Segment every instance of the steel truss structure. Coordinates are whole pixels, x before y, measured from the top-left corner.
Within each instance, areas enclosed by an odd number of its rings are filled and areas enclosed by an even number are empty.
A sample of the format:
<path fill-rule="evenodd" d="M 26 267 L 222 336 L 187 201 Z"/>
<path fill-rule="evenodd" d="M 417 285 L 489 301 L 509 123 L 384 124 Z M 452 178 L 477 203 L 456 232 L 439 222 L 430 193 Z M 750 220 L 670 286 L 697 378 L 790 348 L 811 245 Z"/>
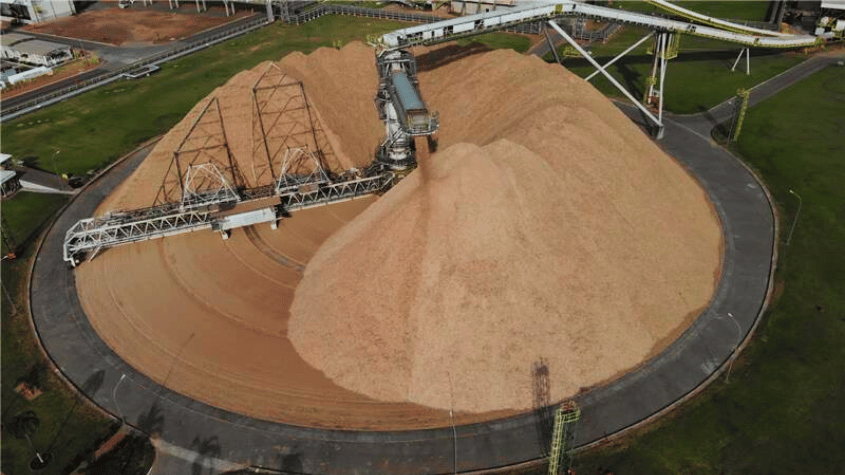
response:
<path fill-rule="evenodd" d="M 230 151 L 225 131 L 220 103 L 217 97 L 213 97 L 205 106 L 194 121 L 183 139 L 173 152 L 171 161 L 153 204 L 160 205 L 177 202 L 191 202 L 201 206 L 203 197 L 210 196 L 217 200 L 223 195 L 232 196 L 236 189 L 243 187 L 243 180 Z"/>
<path fill-rule="evenodd" d="M 383 191 L 393 185 L 395 174 L 376 165 L 363 170 L 352 169 L 335 175 L 329 165 L 337 162 L 327 137 L 315 115 L 311 111 L 302 83 L 289 77 L 272 62 L 252 86 L 252 175 L 244 178 L 229 149 L 220 102 L 215 96 L 204 106 L 175 150 L 153 206 L 149 208 L 110 214 L 104 217 L 81 220 L 67 231 L 64 244 L 64 259 L 74 265 L 83 253 L 92 257 L 104 248 L 203 229 L 221 230 L 226 237 L 231 228 L 271 221 L 273 225 L 288 212 L 353 199 Z M 239 204 L 278 197 L 279 203 L 268 208 L 240 213 L 232 212 Z"/>
<path fill-rule="evenodd" d="M 211 228 L 211 216 L 208 211 L 196 210 L 183 211 L 178 209 L 166 214 L 158 214 L 166 210 L 150 208 L 133 215 L 107 215 L 102 218 L 92 218 L 80 220 L 67 231 L 63 249 L 64 260 L 76 266 L 76 256 L 88 252 L 91 258 L 102 249 L 118 245 L 148 240 L 186 232 Z"/>
<path fill-rule="evenodd" d="M 195 165 L 187 171 L 185 187 L 187 199 L 177 203 L 170 203 L 137 210 L 109 214 L 101 218 L 92 218 L 80 220 L 66 232 L 63 251 L 65 260 L 75 266 L 84 253 L 93 258 L 101 249 L 205 229 L 223 230 L 226 238 L 230 228 L 272 221 L 274 225 L 280 218 L 290 212 L 354 199 L 382 192 L 394 185 L 395 177 L 394 172 L 373 168 L 369 172 L 352 169 L 335 176 L 325 170 L 314 153 L 305 148 L 286 149 L 284 158 L 279 166 L 280 176 L 273 185 L 250 189 L 238 194 L 226 183 L 224 178 L 212 164 Z M 267 212 L 257 215 L 253 210 L 240 214 L 220 214 L 223 210 L 230 211 L 238 204 L 251 202 L 278 196 L 279 204 L 267 208 Z M 215 190 L 195 194 L 192 187 L 196 180 L 215 180 L 222 185 Z"/>
<path fill-rule="evenodd" d="M 286 156 L 288 150 L 307 149 L 316 155 L 316 159 L 323 169 L 329 169 L 330 165 L 337 162 L 335 155 L 321 124 L 312 112 L 302 83 L 287 76 L 275 63 L 271 63 L 252 86 L 253 111 L 252 120 L 253 166 L 252 175 L 253 187 L 263 186 L 279 179 L 279 174 L 284 172 L 273 166 L 278 163 Z"/>
<path fill-rule="evenodd" d="M 232 215 L 224 216 L 219 213 L 225 208 L 226 202 L 218 202 L 210 206 L 206 200 L 203 206 L 184 207 L 181 203 L 161 205 L 135 211 L 109 214 L 101 218 L 92 218 L 80 220 L 66 232 L 64 244 L 64 259 L 73 265 L 77 264 L 80 256 L 87 253 L 90 259 L 102 249 L 128 243 L 137 242 L 205 229 L 223 229 L 218 224 L 224 221 L 228 223 L 232 222 Z M 356 170 L 347 171 L 332 180 L 327 172 L 319 165 L 307 175 L 282 175 L 276 185 L 251 190 L 250 194 L 241 197 L 240 202 L 244 203 L 275 196 L 279 197 L 279 204 L 271 207 L 273 213 L 266 213 L 267 218 L 261 221 L 276 221 L 289 212 L 350 200 L 385 191 L 394 183 L 395 175 L 389 170 L 370 175 L 364 175 Z M 313 154 L 305 149 L 286 153 L 290 156 L 304 156 L 316 160 Z M 260 221 L 252 221 L 245 225 L 255 224 Z"/>
<path fill-rule="evenodd" d="M 581 415 L 581 410 L 574 401 L 565 401 L 558 408 L 556 412 L 549 457 L 548 475 L 557 475 L 560 473 L 569 473 L 569 469 L 572 461 L 572 451 L 574 444 L 577 426 Z"/>

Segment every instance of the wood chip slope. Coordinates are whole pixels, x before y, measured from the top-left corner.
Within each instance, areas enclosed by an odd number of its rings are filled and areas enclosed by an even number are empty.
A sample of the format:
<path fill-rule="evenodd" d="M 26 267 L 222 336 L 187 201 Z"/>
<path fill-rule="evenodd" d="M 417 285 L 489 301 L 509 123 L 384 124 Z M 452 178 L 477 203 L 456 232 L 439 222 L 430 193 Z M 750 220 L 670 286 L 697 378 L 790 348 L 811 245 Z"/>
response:
<path fill-rule="evenodd" d="M 672 341 L 709 302 L 720 268 L 721 227 L 701 187 L 594 88 L 561 68 L 509 51 L 494 51 L 462 60 L 421 75 L 421 87 L 428 104 L 442 114 L 439 149 L 415 172 L 327 241 L 312 259 L 296 291 L 288 337 L 304 359 L 341 386 L 382 401 L 408 401 L 432 407 L 477 412 L 501 409 L 529 409 L 536 401 L 535 364 L 548 366 L 551 402 L 629 371 Z"/>

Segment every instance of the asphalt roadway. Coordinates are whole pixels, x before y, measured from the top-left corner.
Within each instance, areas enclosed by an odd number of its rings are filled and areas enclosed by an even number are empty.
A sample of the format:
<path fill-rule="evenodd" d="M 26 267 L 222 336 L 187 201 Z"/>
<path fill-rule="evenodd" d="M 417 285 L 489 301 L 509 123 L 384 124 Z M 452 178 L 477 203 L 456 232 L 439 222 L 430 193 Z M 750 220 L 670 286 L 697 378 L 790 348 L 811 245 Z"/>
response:
<path fill-rule="evenodd" d="M 254 20 L 258 14 L 253 14 L 233 21 L 198 33 L 187 38 L 160 45 L 124 46 L 116 46 L 104 43 L 56 36 L 29 31 L 21 31 L 21 33 L 41 39 L 74 47 L 94 52 L 103 60 L 102 67 L 97 68 L 44 86 L 20 95 L 3 99 L 3 107 L 7 109 L 73 85 L 73 84 L 106 75 L 146 58 L 168 51 L 175 50 L 192 43 L 201 41 Z"/>

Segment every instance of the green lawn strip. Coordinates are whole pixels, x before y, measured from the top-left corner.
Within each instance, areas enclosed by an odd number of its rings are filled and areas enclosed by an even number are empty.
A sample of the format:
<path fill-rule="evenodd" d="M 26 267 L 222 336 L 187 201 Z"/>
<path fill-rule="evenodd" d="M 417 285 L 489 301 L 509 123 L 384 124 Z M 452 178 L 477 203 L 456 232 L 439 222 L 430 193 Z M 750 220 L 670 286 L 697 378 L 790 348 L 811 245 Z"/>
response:
<path fill-rule="evenodd" d="M 68 199 L 68 195 L 46 194 L 20 191 L 13 198 L 2 201 L 0 205 L 0 211 L 8 226 L 11 236 L 19 247 L 24 246 L 46 222 Z M 3 253 L 10 252 L 4 246 Z"/>
<path fill-rule="evenodd" d="M 840 251 L 845 235 L 842 211 L 845 207 L 845 170 L 840 163 L 845 144 L 845 67 L 830 67 L 750 109 L 736 149 L 763 177 L 781 211 L 781 244 L 777 280 L 780 294 L 761 324 L 753 341 L 734 366 L 729 386 L 723 377 L 667 421 L 658 424 L 646 434 L 627 440 L 624 448 L 610 448 L 582 455 L 577 459 L 578 473 L 590 474 L 608 470 L 617 475 L 674 473 L 705 474 L 764 473 L 769 474 L 840 473 L 845 464 L 845 379 L 845 293 L 841 290 L 845 277 L 845 256 Z M 783 245 L 798 210 L 798 199 L 788 190 L 792 189 L 802 197 L 803 204 L 789 248 Z"/>
<path fill-rule="evenodd" d="M 298 27 L 277 23 L 260 30 L 184 58 L 163 64 L 160 72 L 146 79 L 120 81 L 7 123 L 2 128 L 3 150 L 19 158 L 35 157 L 34 162 L 43 168 L 53 163 L 47 163 L 55 150 L 62 150 L 55 158 L 58 172 L 83 175 L 106 166 L 141 142 L 172 127 L 202 98 L 240 71 L 251 68 L 265 60 L 278 60 L 292 51 L 308 52 L 320 46 L 329 46 L 338 39 L 344 44 L 364 38 L 366 34 L 387 32 L 408 24 L 400 22 L 332 15 L 327 15 Z"/>
<path fill-rule="evenodd" d="M 31 329 L 26 311 L 26 278 L 33 253 L 31 249 L 15 261 L 2 261 L 2 281 L 14 300 L 15 313 L 4 294 L 2 308 L 2 384 L 2 452 L 0 456 L 2 473 L 13 474 L 30 473 L 29 463 L 35 455 L 26 439 L 15 438 L 9 429 L 16 416 L 27 411 L 34 411 L 40 423 L 32 435 L 32 442 L 38 451 L 52 453 L 53 462 L 38 474 L 65 474 L 87 455 L 93 452 L 115 429 L 109 420 L 67 388 L 62 380 L 51 371 L 50 364 L 42 355 Z M 14 390 L 20 380 L 27 380 L 42 391 L 41 395 L 29 402 Z"/>
<path fill-rule="evenodd" d="M 482 43 L 494 49 L 512 49 L 520 53 L 524 53 L 528 51 L 531 46 L 531 41 L 528 37 L 520 35 L 496 32 L 457 40 L 457 43 L 462 46 L 468 45 L 474 43 Z"/>
<path fill-rule="evenodd" d="M 751 74 L 746 76 L 744 59 L 737 67 L 735 72 L 730 70 L 739 52 L 738 45 L 685 35 L 681 37 L 679 57 L 669 60 L 665 82 L 664 106 L 666 110 L 680 114 L 694 113 L 709 109 L 734 96 L 738 88 L 749 88 L 779 74 L 806 59 L 805 55 L 799 53 L 762 50 L 751 50 Z M 610 74 L 638 98 L 643 96 L 647 77 L 652 73 L 653 57 L 647 52 L 654 41 L 648 40 L 608 68 Z M 648 33 L 647 29 L 635 27 L 625 27 L 622 32 L 612 38 L 607 44 L 594 46 L 591 51 L 593 56 L 600 64 L 604 64 Z M 580 77 L 585 77 L 596 70 L 583 58 L 565 58 L 562 64 Z M 624 97 L 605 77 L 598 75 L 590 81 L 603 93 L 616 97 Z"/>

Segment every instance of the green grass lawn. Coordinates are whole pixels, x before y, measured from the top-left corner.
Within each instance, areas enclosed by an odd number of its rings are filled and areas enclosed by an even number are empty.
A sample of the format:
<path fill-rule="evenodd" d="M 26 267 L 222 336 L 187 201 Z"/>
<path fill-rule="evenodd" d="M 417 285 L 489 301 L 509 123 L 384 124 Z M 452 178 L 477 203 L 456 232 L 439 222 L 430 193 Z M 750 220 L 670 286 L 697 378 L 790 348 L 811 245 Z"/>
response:
<path fill-rule="evenodd" d="M 474 43 L 482 43 L 494 49 L 512 49 L 520 53 L 524 53 L 528 51 L 531 45 L 531 40 L 525 36 L 514 34 L 495 32 L 473 37 L 465 38 L 457 40 L 457 43 L 462 46 Z"/>
<path fill-rule="evenodd" d="M 776 298 L 749 346 L 734 366 L 729 386 L 723 377 L 685 407 L 643 435 L 627 440 L 622 448 L 610 448 L 578 456 L 576 460 L 577 474 L 613 473 L 617 475 L 640 474 L 842 474 L 845 469 L 845 338 L 845 255 L 840 251 L 845 240 L 845 169 L 842 165 L 845 135 L 845 67 L 829 67 L 749 110 L 736 150 L 760 173 L 780 208 L 782 234 L 777 275 Z M 790 189 L 802 196 L 803 203 L 789 248 L 783 245 L 798 210 L 798 200 Z"/>
<path fill-rule="evenodd" d="M 11 305 L 4 294 L 2 306 L 2 384 L 2 447 L 0 458 L 1 469 L 4 474 L 30 474 L 29 463 L 35 455 L 26 440 L 14 438 L 8 428 L 16 416 L 26 411 L 33 411 L 41 422 L 31 438 L 36 450 L 50 453 L 54 456 L 52 463 L 38 474 L 66 474 L 87 454 L 96 449 L 100 441 L 108 437 L 115 429 L 110 420 L 104 417 L 69 390 L 63 381 L 50 370 L 50 365 L 40 352 L 31 329 L 24 301 L 26 295 L 25 288 L 32 252 L 31 248 L 16 261 L 2 261 L 2 281 L 15 303 Z M 42 394 L 30 402 L 14 390 L 21 380 L 26 380 L 41 390 Z"/>
<path fill-rule="evenodd" d="M 67 195 L 47 194 L 20 191 L 13 198 L 3 201 L 0 205 L 0 210 L 9 228 L 12 237 L 19 247 L 23 246 L 33 237 L 35 233 L 68 199 Z M 3 253 L 10 252 L 4 246 Z"/>
<path fill-rule="evenodd" d="M 734 96 L 738 88 L 749 88 L 784 71 L 806 59 L 804 54 L 777 52 L 766 50 L 751 50 L 751 75 L 745 75 L 744 62 L 732 73 L 730 69 L 739 51 L 736 45 L 708 39 L 685 36 L 680 39 L 680 55 L 668 62 L 664 98 L 666 110 L 681 114 L 696 113 L 710 108 Z M 651 73 L 653 57 L 647 53 L 653 41 L 649 40 L 608 68 L 609 72 L 637 98 L 641 98 L 644 94 L 646 79 Z M 634 27 L 626 27 L 605 45 L 595 45 L 592 49 L 593 56 L 600 64 L 604 64 L 648 33 L 646 29 Z M 566 58 L 563 63 L 566 68 L 584 78 L 596 70 L 583 58 Z M 597 76 L 590 81 L 603 93 L 616 97 L 624 97 L 604 76 Z"/>
<path fill-rule="evenodd" d="M 292 51 L 310 51 L 320 46 L 331 46 L 333 41 L 340 40 L 345 44 L 354 40 L 363 40 L 367 34 L 385 32 L 408 25 L 400 22 L 331 15 L 299 26 L 276 23 L 260 30 L 184 58 L 163 64 L 161 71 L 151 77 L 139 80 L 122 80 L 2 125 L 3 151 L 19 158 L 36 157 L 35 163 L 43 168 L 53 163 L 46 163 L 55 150 L 62 150 L 56 157 L 58 172 L 82 175 L 103 168 L 144 140 L 166 131 L 176 123 L 202 98 L 240 71 L 252 67 L 265 60 L 278 60 Z"/>

